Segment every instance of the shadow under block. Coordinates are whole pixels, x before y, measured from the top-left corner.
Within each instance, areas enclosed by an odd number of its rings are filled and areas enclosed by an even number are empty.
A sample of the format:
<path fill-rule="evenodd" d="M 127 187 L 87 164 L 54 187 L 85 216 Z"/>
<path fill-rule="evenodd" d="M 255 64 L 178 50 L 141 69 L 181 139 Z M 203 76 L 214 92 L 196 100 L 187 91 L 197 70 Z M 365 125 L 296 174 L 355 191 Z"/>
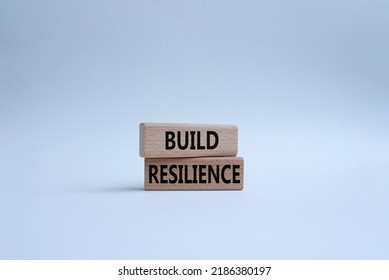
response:
<path fill-rule="evenodd" d="M 238 143 L 238 129 L 236 125 L 215 125 L 193 124 L 170 124 L 140 123 L 140 156 L 146 158 L 166 158 L 191 157 L 236 156 Z"/>
<path fill-rule="evenodd" d="M 243 190 L 244 166 L 244 161 L 242 157 L 208 157 L 204 158 L 145 158 L 145 190 Z"/>

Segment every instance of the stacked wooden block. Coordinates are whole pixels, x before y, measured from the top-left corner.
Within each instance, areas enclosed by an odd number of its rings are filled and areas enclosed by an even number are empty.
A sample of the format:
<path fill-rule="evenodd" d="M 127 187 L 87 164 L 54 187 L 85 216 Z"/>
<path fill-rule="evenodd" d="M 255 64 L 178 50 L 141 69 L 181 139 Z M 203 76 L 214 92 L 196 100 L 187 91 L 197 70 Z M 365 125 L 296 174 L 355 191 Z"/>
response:
<path fill-rule="evenodd" d="M 238 148 L 238 128 L 234 125 L 209 125 L 187 124 L 170 124 L 140 123 L 140 156 L 145 158 L 145 166 L 144 181 L 146 190 L 243 190 L 244 165 L 244 161 L 242 157 L 236 157 Z"/>

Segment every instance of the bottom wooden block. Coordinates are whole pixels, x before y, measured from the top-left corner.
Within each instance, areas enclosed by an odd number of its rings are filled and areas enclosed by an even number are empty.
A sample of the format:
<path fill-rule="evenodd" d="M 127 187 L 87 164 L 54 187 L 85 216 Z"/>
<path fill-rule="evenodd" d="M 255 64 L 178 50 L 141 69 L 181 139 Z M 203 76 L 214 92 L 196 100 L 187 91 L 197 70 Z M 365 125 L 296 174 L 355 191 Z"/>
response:
<path fill-rule="evenodd" d="M 148 190 L 243 190 L 244 165 L 244 161 L 242 157 L 206 157 L 202 158 L 145 158 L 145 189 Z"/>

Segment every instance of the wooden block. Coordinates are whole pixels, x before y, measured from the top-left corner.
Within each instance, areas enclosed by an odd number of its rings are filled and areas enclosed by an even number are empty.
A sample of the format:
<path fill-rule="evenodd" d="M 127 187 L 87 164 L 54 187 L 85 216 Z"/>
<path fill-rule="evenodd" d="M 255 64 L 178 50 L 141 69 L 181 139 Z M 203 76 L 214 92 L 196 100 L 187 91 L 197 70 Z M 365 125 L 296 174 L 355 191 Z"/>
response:
<path fill-rule="evenodd" d="M 145 189 L 148 190 L 243 190 L 244 165 L 244 161 L 242 157 L 211 157 L 207 158 L 145 158 Z"/>
<path fill-rule="evenodd" d="M 234 125 L 218 125 L 184 124 L 167 124 L 145 123 L 140 123 L 140 156 L 145 158 L 200 157 L 225 156 L 237 156 L 238 134 L 238 128 Z"/>

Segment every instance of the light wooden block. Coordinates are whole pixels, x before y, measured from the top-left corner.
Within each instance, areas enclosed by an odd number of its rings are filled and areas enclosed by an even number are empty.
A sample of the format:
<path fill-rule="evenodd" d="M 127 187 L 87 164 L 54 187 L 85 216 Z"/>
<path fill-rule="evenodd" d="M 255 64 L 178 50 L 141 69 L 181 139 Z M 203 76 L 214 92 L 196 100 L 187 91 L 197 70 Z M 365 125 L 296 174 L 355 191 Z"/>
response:
<path fill-rule="evenodd" d="M 236 156 L 238 143 L 238 129 L 236 125 L 215 125 L 193 124 L 168 124 L 146 123 L 140 123 L 140 156 L 147 158 L 199 157 L 228 156 Z"/>
<path fill-rule="evenodd" d="M 243 190 L 244 166 L 244 161 L 242 157 L 208 157 L 206 158 L 145 158 L 145 179 L 144 177 L 145 190 Z"/>

